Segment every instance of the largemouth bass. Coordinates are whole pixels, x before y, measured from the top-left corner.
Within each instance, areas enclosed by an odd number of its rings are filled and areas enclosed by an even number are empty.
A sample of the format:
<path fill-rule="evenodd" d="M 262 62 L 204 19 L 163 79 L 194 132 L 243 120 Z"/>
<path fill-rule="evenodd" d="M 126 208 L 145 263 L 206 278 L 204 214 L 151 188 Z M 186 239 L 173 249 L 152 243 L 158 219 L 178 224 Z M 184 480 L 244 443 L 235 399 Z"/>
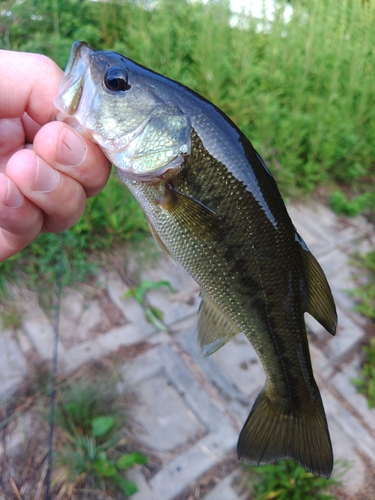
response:
<path fill-rule="evenodd" d="M 115 52 L 95 51 L 83 42 L 75 42 L 55 104 L 60 111 L 60 117 L 99 145 L 116 167 L 119 175 L 144 210 L 153 234 L 164 249 L 188 271 L 201 287 L 202 300 L 198 318 L 198 343 L 203 357 L 212 353 L 242 331 L 256 350 L 266 372 L 266 383 L 255 402 L 238 440 L 238 457 L 251 464 L 264 464 L 289 457 L 317 476 L 330 477 L 333 465 L 332 448 L 321 396 L 313 375 L 303 312 L 311 313 L 331 334 L 335 334 L 337 319 L 334 301 L 323 271 L 292 224 L 272 175 L 249 141 L 226 115 L 211 103 L 187 87 L 143 67 Z"/>

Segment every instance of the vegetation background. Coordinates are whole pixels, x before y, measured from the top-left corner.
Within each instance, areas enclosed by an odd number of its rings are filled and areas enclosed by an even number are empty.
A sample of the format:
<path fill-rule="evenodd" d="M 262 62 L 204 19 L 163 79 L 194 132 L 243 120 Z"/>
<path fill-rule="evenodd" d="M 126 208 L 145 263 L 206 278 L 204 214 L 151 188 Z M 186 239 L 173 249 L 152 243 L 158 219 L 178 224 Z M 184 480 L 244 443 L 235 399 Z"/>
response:
<path fill-rule="evenodd" d="M 80 0 L 0 0 L 0 47 L 6 49 L 39 52 L 48 55 L 64 69 L 74 40 L 84 40 L 96 48 L 116 50 L 144 65 L 181 82 L 192 88 L 224 110 L 250 139 L 273 173 L 284 197 L 306 196 L 316 192 L 327 197 L 332 192 L 332 203 L 336 210 L 353 214 L 371 209 L 375 204 L 375 92 L 375 2 L 361 0 L 296 0 L 291 2 L 295 13 L 289 21 L 285 23 L 281 1 L 272 21 L 255 19 L 245 15 L 232 16 L 229 1 L 145 0 L 114 0 L 102 1 Z M 65 240 L 66 258 L 65 281 L 84 277 L 94 270 L 86 252 L 113 246 L 116 242 L 142 238 L 147 232 L 146 223 L 136 203 L 113 176 L 104 192 L 89 202 L 88 209 L 77 225 L 68 232 Z M 58 239 L 56 235 L 41 235 L 37 242 L 1 267 L 2 276 L 9 276 L 15 268 L 24 270 L 27 277 L 48 274 L 54 266 Z"/>

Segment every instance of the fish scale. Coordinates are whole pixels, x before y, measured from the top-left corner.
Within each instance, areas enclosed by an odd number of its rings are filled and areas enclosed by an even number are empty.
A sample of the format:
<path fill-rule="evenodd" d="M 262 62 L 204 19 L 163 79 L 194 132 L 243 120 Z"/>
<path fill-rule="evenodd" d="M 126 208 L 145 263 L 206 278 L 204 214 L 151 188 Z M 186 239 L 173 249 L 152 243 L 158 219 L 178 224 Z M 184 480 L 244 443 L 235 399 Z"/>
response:
<path fill-rule="evenodd" d="M 321 268 L 293 226 L 272 175 L 249 141 L 222 111 L 188 88 L 141 66 L 114 52 L 93 50 L 84 42 L 75 42 L 55 104 L 61 113 L 60 117 L 98 144 L 116 166 L 118 174 L 131 191 L 146 214 L 152 232 L 159 244 L 190 273 L 200 286 L 202 299 L 198 316 L 198 345 L 203 356 L 213 353 L 240 332 L 244 333 L 258 354 L 266 374 L 266 383 L 256 400 L 240 434 L 237 449 L 240 458 L 251 464 L 263 464 L 290 457 L 317 476 L 330 477 L 333 465 L 333 454 L 323 404 L 313 375 L 303 313 L 309 311 L 330 333 L 335 334 L 337 319 L 336 310 L 329 286 Z"/>

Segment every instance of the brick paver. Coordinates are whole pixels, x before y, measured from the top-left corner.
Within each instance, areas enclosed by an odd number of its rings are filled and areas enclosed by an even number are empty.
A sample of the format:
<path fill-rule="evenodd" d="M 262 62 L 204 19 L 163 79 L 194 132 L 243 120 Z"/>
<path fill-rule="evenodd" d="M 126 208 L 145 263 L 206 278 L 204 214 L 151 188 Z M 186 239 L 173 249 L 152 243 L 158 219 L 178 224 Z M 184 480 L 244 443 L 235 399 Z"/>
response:
<path fill-rule="evenodd" d="M 121 368 L 125 382 L 138 397 L 131 417 L 132 427 L 137 439 L 155 456 L 159 456 L 162 465 L 150 478 L 140 466 L 130 472 L 140 489 L 133 500 L 172 500 L 227 458 L 233 456 L 238 434 L 265 379 L 262 367 L 252 347 L 244 336 L 240 335 L 209 358 L 200 359 L 196 345 L 196 315 L 199 303 L 197 285 L 181 267 L 173 265 L 168 258 L 162 257 L 157 265 L 141 270 L 142 279 L 165 280 L 170 282 L 176 292 L 161 289 L 148 294 L 149 302 L 163 311 L 165 323 L 170 327 L 171 333 L 159 333 L 145 319 L 141 305 L 133 299 L 123 299 L 127 287 L 115 272 L 100 281 L 113 306 L 124 320 L 121 325 L 98 331 L 103 318 L 100 303 L 97 299 L 89 300 L 74 290 L 65 292 L 63 300 L 59 360 L 60 371 L 68 372 L 92 360 L 115 354 L 118 350 L 140 343 L 148 345 L 148 349 Z M 312 318 L 306 317 L 311 337 L 311 355 L 318 384 L 322 391 L 336 459 L 352 461 L 352 466 L 343 478 L 346 492 L 355 498 L 357 492 L 365 487 L 368 475 L 375 467 L 375 410 L 368 410 L 366 399 L 355 391 L 350 379 L 357 377 L 360 365 L 360 344 L 366 337 L 366 323 L 363 317 L 353 310 L 354 300 L 346 291 L 354 286 L 349 256 L 359 251 L 367 251 L 375 246 L 374 230 L 361 216 L 350 220 L 337 216 L 323 205 L 292 205 L 289 210 L 296 227 L 325 270 L 337 303 L 339 324 L 336 337 L 332 337 Z M 0 330 L 0 396 L 4 398 L 16 389 L 26 371 L 26 357 L 34 350 L 41 359 L 50 360 L 52 356 L 53 326 L 33 297 L 29 302 L 25 297 L 23 325 L 16 336 Z M 241 500 L 231 481 L 237 472 L 230 472 L 203 500 Z"/>

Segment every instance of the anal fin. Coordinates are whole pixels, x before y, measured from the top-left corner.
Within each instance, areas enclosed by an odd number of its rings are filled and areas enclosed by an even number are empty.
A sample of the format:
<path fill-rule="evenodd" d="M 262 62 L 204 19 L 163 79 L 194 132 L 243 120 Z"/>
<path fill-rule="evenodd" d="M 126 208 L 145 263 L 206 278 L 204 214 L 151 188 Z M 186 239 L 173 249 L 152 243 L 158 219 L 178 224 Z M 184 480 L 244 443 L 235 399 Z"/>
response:
<path fill-rule="evenodd" d="M 201 294 L 202 300 L 199 310 L 198 325 L 198 343 L 201 356 L 204 357 L 208 356 L 216 351 L 229 341 L 241 331 L 238 326 L 234 324 L 232 320 L 225 315 L 221 310 L 208 296 L 208 295 L 202 292 Z"/>

